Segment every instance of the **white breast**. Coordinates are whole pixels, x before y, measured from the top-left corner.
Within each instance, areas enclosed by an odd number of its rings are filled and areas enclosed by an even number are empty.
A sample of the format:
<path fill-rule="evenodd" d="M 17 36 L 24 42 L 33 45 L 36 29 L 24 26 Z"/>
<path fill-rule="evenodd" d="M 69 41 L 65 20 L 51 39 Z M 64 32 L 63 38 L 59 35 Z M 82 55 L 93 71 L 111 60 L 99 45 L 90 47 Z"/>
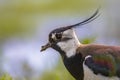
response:
<path fill-rule="evenodd" d="M 114 77 L 109 78 L 101 75 L 96 75 L 84 64 L 83 63 L 84 71 L 84 80 L 120 80 L 120 78 Z"/>

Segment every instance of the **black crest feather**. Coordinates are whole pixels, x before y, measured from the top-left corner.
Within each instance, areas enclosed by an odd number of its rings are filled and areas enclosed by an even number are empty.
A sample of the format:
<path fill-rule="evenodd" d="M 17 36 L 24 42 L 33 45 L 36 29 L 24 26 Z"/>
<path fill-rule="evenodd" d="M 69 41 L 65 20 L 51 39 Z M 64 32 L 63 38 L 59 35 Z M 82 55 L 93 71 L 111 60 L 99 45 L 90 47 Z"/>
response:
<path fill-rule="evenodd" d="M 96 19 L 96 18 L 100 16 L 101 15 L 97 13 L 99 13 L 99 7 L 94 14 L 90 17 L 89 18 L 84 20 L 84 21 L 71 25 L 70 26 L 62 27 L 56 29 L 51 32 L 50 35 L 53 33 L 57 33 L 62 32 L 69 29 L 79 27 L 86 24 L 91 22 Z"/>
<path fill-rule="evenodd" d="M 73 25 L 67 26 L 69 28 L 74 28 L 75 27 L 84 25 L 91 22 L 96 19 L 96 18 L 100 16 L 101 15 L 97 13 L 99 13 L 99 7 L 94 14 L 89 18 L 83 21 Z"/>

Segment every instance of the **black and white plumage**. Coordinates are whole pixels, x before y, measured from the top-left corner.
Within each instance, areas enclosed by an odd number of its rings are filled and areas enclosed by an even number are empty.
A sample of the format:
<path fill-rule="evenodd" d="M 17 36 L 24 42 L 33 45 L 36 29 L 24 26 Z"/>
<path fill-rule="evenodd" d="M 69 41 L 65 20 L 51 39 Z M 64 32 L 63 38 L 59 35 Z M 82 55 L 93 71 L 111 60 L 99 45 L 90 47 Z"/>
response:
<path fill-rule="evenodd" d="M 84 21 L 77 24 L 65 27 L 58 28 L 52 31 L 49 35 L 49 41 L 44 47 L 43 45 L 41 51 L 43 51 L 50 47 L 54 49 L 60 53 L 61 55 L 65 66 L 72 76 L 77 80 L 120 80 L 120 47 L 116 46 L 110 46 L 95 44 L 81 44 L 78 39 L 75 33 L 73 28 L 86 24 L 92 21 L 98 17 L 98 9 L 92 16 Z"/>

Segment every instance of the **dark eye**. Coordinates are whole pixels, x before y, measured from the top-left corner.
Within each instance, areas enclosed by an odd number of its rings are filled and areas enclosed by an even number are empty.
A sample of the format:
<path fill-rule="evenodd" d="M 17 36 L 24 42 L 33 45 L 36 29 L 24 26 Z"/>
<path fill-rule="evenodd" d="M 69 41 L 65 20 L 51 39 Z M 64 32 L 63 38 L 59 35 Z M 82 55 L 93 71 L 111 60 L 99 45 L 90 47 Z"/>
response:
<path fill-rule="evenodd" d="M 58 33 L 55 35 L 57 39 L 61 39 L 62 37 L 62 33 Z"/>

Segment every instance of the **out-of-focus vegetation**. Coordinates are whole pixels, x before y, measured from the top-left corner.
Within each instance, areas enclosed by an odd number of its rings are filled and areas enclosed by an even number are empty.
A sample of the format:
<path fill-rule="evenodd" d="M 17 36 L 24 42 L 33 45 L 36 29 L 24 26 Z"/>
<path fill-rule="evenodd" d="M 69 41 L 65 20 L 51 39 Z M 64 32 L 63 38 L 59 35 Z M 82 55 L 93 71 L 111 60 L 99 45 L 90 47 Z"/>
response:
<path fill-rule="evenodd" d="M 27 32 L 35 29 L 35 21 L 37 20 L 35 20 L 39 15 L 40 17 L 44 15 L 44 16 L 51 13 L 56 15 L 61 14 L 67 14 L 78 12 L 83 13 L 85 10 L 85 12 L 91 8 L 92 8 L 96 7 L 98 3 L 97 0 L 52 0 L 48 1 L 36 0 L 29 0 L 31 1 L 23 0 L 10 0 L 12 1 L 6 0 L 1 0 L 2 3 L 0 5 L 0 40 L 2 40 L 8 38 L 12 36 L 25 35 L 25 33 L 29 33 Z M 42 20 L 44 18 L 41 18 L 41 22 Z"/>
<path fill-rule="evenodd" d="M 0 78 L 0 80 L 13 80 L 11 76 L 8 74 L 3 74 Z"/>
<path fill-rule="evenodd" d="M 60 60 L 58 64 L 55 69 L 48 71 L 45 72 L 40 78 L 40 80 L 74 80 L 74 79 L 66 69 L 62 61 Z"/>
<path fill-rule="evenodd" d="M 96 38 L 94 37 L 87 38 L 89 37 L 82 39 L 81 42 L 82 44 L 86 44 L 93 43 L 94 42 Z"/>

